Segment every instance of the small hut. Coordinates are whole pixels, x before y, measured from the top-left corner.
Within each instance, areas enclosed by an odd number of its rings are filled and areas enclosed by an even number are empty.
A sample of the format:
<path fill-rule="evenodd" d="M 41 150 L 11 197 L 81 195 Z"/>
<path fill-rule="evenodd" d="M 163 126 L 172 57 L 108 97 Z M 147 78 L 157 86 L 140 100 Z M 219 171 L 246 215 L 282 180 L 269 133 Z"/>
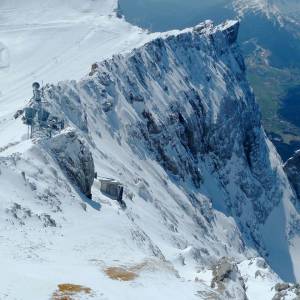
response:
<path fill-rule="evenodd" d="M 100 188 L 101 192 L 112 199 L 122 202 L 124 188 L 122 184 L 117 181 L 113 179 L 107 178 L 100 178 L 99 180 L 100 184 Z"/>

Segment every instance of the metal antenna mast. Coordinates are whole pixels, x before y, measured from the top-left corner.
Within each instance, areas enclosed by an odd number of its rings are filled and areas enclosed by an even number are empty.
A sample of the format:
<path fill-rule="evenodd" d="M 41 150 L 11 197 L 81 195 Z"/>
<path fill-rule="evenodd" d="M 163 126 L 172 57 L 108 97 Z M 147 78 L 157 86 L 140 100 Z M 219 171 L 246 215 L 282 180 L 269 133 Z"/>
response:
<path fill-rule="evenodd" d="M 40 88 L 40 84 L 37 82 L 32 83 L 33 92 L 33 96 L 30 100 L 30 102 L 28 106 L 24 108 L 23 113 L 24 113 L 23 120 L 24 124 L 28 125 L 28 137 L 30 138 L 37 137 L 35 138 L 42 137 L 46 137 L 44 136 L 51 137 L 52 135 L 52 131 L 58 131 L 64 129 L 64 119 L 59 120 L 57 116 L 50 114 L 49 110 L 45 108 L 47 108 L 47 103 L 45 100 L 44 94 L 44 90 Z M 43 103 L 46 103 L 45 107 L 44 109 Z"/>

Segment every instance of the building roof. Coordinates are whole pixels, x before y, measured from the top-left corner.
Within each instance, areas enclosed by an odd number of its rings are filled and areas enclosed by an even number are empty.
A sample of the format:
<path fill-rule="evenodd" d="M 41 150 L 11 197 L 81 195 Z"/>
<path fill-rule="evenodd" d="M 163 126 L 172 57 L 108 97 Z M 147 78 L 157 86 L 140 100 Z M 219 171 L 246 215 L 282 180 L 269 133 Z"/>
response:
<path fill-rule="evenodd" d="M 122 185 L 120 182 L 114 179 L 110 178 L 100 177 L 98 180 L 101 182 L 105 182 L 114 184 L 118 185 Z"/>

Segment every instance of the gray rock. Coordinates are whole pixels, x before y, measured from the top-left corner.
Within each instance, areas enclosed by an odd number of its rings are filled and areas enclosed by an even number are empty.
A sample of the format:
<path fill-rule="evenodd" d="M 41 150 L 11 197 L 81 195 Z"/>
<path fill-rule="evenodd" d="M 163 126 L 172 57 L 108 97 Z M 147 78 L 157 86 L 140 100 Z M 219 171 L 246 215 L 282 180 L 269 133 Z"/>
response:
<path fill-rule="evenodd" d="M 232 44 L 236 42 L 238 36 L 239 28 L 240 25 L 239 22 L 235 22 L 229 21 L 228 23 L 228 21 L 224 23 L 220 26 L 223 26 L 223 31 L 226 33 L 229 44 Z"/>
<path fill-rule="evenodd" d="M 277 293 L 273 296 L 272 300 L 284 300 L 286 295 L 286 291 L 282 291 Z"/>
<path fill-rule="evenodd" d="M 77 82 L 67 82 L 45 88 L 44 95 L 57 116 L 61 111 L 66 124 L 72 124 L 85 135 L 89 132 L 98 131 L 100 126 L 108 127 L 113 138 L 122 137 L 122 143 L 127 144 L 134 155 L 144 160 L 156 161 L 164 168 L 168 177 L 186 193 L 198 195 L 209 186 L 210 178 L 216 183 L 216 190 L 222 191 L 222 197 L 214 193 L 208 196 L 210 203 L 220 203 L 226 214 L 233 216 L 240 229 L 232 238 L 233 242 L 227 244 L 228 250 L 237 246 L 242 252 L 249 240 L 263 257 L 270 250 L 261 231 L 275 207 L 279 207 L 288 184 L 286 177 L 282 173 L 281 164 L 273 146 L 269 142 L 262 127 L 260 111 L 252 91 L 247 83 L 243 57 L 235 41 L 238 29 L 238 22 L 229 22 L 215 28 L 207 22 L 190 31 L 158 38 L 124 55 L 115 55 L 110 59 L 97 63 L 94 76 L 88 76 Z M 200 229 L 208 233 L 213 219 L 212 209 L 204 209 L 199 197 L 189 197 L 190 203 L 186 203 L 175 193 L 171 196 L 183 210 L 192 217 Z M 103 106 L 108 101 L 114 105 L 110 113 L 103 114 Z M 284 231 L 274 236 L 274 243 L 285 241 Z"/>
<path fill-rule="evenodd" d="M 255 278 L 261 277 L 262 279 L 264 277 L 261 271 L 259 270 L 258 269 L 255 273 Z"/>
<path fill-rule="evenodd" d="M 238 269 L 237 264 L 227 257 L 223 257 L 213 268 L 213 278 L 211 283 L 211 287 L 217 289 L 218 292 L 223 295 L 223 299 L 232 299 L 247 300 L 246 289 L 244 281 Z"/>
<path fill-rule="evenodd" d="M 88 197 L 91 197 L 91 188 L 93 184 L 94 180 L 95 171 L 93 158 L 88 146 L 78 135 L 75 130 L 68 128 L 59 134 L 55 136 L 47 142 L 47 145 L 57 161 L 61 168 L 68 176 L 80 190 L 83 193 Z"/>
<path fill-rule="evenodd" d="M 256 263 L 256 265 L 258 268 L 265 269 L 267 268 L 267 265 L 264 259 L 262 258 L 257 258 Z"/>
<path fill-rule="evenodd" d="M 232 263 L 229 259 L 224 257 L 213 267 L 213 278 L 211 286 L 214 287 L 216 283 L 222 282 L 227 278 L 229 278 L 232 272 L 237 272 L 238 270 L 236 265 Z"/>
<path fill-rule="evenodd" d="M 275 285 L 275 289 L 278 293 L 279 292 L 289 289 L 290 285 L 287 283 L 278 283 Z"/>
<path fill-rule="evenodd" d="M 287 283 L 279 283 L 275 285 L 276 294 L 273 296 L 272 300 L 283 300 L 288 299 L 299 300 L 300 298 L 299 294 L 298 285 L 297 284 L 293 285 L 291 285 Z"/>

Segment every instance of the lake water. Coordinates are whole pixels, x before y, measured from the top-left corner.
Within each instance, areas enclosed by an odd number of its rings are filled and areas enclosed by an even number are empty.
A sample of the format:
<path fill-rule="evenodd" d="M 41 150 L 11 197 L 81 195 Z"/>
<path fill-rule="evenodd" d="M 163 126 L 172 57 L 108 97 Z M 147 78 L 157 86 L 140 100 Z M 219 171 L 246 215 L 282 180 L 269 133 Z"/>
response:
<path fill-rule="evenodd" d="M 230 8 L 225 7 L 231 2 L 228 0 L 184 0 L 186 1 L 178 0 L 119 0 L 119 7 L 121 12 L 125 17 L 128 22 L 153 31 L 165 31 L 173 29 L 182 29 L 186 27 L 194 26 L 206 19 L 210 19 L 216 22 L 220 22 L 228 18 L 231 18 L 235 15 Z"/>

